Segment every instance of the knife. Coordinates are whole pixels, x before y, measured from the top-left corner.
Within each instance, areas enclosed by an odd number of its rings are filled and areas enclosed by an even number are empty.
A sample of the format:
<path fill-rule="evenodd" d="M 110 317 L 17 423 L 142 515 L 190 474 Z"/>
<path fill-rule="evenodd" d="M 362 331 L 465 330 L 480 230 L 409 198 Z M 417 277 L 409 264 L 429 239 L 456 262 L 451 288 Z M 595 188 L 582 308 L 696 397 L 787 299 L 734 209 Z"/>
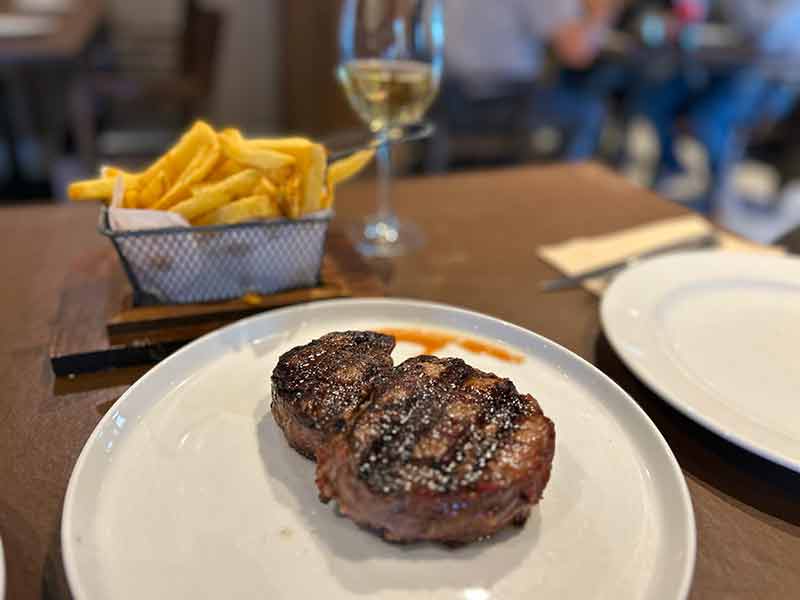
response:
<path fill-rule="evenodd" d="M 642 260 L 680 251 L 716 247 L 720 241 L 715 233 L 710 233 L 702 236 L 685 239 L 644 252 L 607 265 L 574 275 L 543 282 L 541 286 L 542 291 L 547 293 L 579 287 L 583 282 L 590 279 L 612 275 Z"/>

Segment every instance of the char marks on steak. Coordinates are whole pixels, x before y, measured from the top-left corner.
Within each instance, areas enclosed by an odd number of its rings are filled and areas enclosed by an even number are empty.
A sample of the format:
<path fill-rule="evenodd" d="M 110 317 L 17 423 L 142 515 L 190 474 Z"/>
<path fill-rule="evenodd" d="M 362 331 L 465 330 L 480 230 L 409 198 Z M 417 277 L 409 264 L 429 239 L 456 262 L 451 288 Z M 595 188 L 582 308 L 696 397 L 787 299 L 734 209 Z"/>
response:
<path fill-rule="evenodd" d="M 394 365 L 390 356 L 396 342 L 391 336 L 370 332 L 352 331 L 328 334 L 306 345 L 294 348 L 281 356 L 272 375 L 272 415 L 283 431 L 290 445 L 303 455 L 313 460 L 319 447 L 344 428 L 353 411 L 368 397 L 375 384 L 388 375 Z"/>
<path fill-rule="evenodd" d="M 371 399 L 353 415 L 349 427 L 318 451 L 317 481 L 322 501 L 337 500 L 341 512 L 363 526 L 377 530 L 388 540 L 402 542 L 429 540 L 458 544 L 489 536 L 512 523 L 523 524 L 548 483 L 555 445 L 555 429 L 532 396 L 520 394 L 511 381 L 474 369 L 459 359 L 442 359 L 422 356 L 409 360 L 394 369 L 389 377 L 377 383 Z"/>

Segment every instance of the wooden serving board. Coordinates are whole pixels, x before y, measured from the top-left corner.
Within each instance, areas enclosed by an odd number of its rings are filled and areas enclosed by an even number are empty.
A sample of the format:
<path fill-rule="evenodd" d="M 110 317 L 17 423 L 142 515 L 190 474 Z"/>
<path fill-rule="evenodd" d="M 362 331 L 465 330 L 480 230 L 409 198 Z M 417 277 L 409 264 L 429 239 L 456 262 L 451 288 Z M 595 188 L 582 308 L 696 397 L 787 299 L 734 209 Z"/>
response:
<path fill-rule="evenodd" d="M 56 392 L 67 393 L 120 384 L 120 378 L 135 380 L 143 370 L 165 358 L 191 340 L 245 317 L 272 309 L 311 301 L 347 297 L 377 297 L 383 295 L 383 285 L 342 234 L 332 231 L 329 235 L 319 287 L 294 290 L 266 296 L 256 296 L 214 303 L 179 305 L 133 306 L 132 293 L 115 254 L 111 251 L 85 256 L 76 264 L 66 281 L 62 294 L 60 309 L 50 347 L 51 365 L 57 378 Z"/>

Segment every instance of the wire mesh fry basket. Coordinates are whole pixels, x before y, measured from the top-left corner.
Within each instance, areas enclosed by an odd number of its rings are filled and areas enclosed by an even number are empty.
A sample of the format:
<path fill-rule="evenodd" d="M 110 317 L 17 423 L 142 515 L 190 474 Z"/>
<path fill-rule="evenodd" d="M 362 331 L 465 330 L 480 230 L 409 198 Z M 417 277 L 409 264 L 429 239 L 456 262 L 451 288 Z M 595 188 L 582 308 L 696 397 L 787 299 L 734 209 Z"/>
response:
<path fill-rule="evenodd" d="M 108 208 L 103 207 L 98 231 L 110 239 L 116 250 L 133 289 L 135 304 L 175 304 L 209 302 L 241 297 L 248 293 L 271 294 L 290 289 L 313 287 L 319 284 L 326 237 L 332 214 L 322 213 L 297 220 L 258 221 L 232 225 L 187 228 L 183 227 L 130 231 L 115 231 L 110 228 Z"/>

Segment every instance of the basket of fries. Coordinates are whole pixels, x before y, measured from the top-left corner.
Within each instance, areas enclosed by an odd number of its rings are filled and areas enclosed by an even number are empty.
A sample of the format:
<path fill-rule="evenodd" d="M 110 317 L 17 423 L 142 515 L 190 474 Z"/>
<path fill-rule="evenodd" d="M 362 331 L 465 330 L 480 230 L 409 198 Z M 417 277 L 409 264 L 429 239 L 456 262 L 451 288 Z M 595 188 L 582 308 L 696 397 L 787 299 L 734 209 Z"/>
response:
<path fill-rule="evenodd" d="M 149 230 L 117 231 L 110 228 L 108 209 L 104 209 L 99 230 L 112 241 L 133 289 L 135 304 L 169 303 L 196 303 L 240 297 L 250 293 L 266 295 L 289 289 L 318 286 L 330 212 L 295 220 L 253 221 L 231 225 L 221 225 L 192 228 L 176 227 Z"/>
<path fill-rule="evenodd" d="M 373 151 L 363 151 L 328 166 L 325 148 L 305 138 L 247 139 L 237 130 L 229 129 L 217 132 L 204 122 L 197 122 L 171 150 L 142 172 L 132 173 L 113 167 L 104 167 L 98 179 L 72 183 L 68 191 L 73 200 L 99 199 L 105 201 L 98 230 L 112 241 L 134 291 L 136 304 L 209 302 L 239 297 L 252 293 L 263 295 L 318 285 L 328 226 L 333 214 L 335 186 L 355 175 L 372 160 Z"/>

